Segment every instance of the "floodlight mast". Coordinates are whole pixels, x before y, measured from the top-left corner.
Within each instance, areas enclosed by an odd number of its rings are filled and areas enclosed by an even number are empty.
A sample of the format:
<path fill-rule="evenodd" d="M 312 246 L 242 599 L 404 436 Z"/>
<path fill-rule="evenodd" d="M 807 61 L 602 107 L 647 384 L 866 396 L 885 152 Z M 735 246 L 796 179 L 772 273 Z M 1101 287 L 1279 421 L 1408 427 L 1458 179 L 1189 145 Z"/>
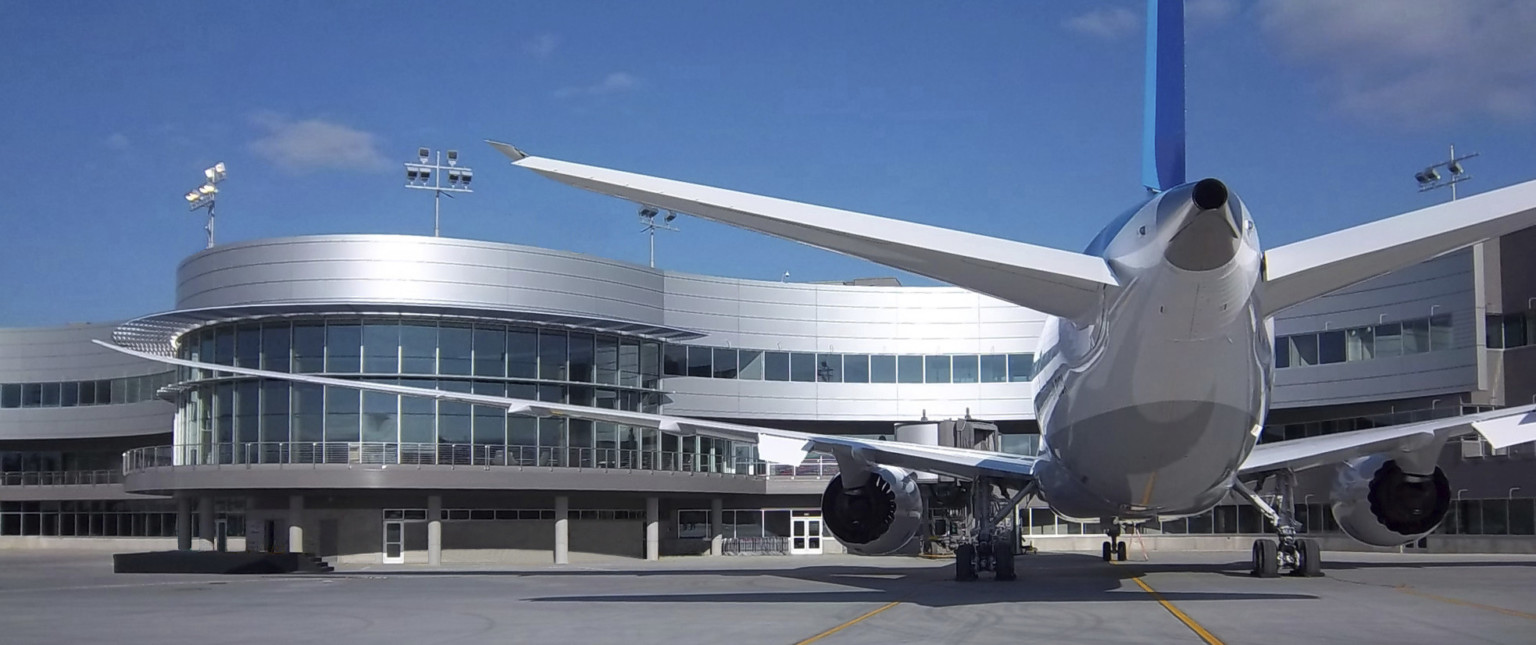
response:
<path fill-rule="evenodd" d="M 642 205 L 639 212 L 639 218 L 643 225 L 642 232 L 648 233 L 649 239 L 649 266 L 655 269 L 655 236 L 656 230 L 678 231 L 679 229 L 671 224 L 677 217 L 675 212 L 669 211 L 660 224 L 654 220 L 660 214 L 657 209 L 650 206 Z"/>
<path fill-rule="evenodd" d="M 199 209 L 206 209 L 208 218 L 205 227 L 207 238 L 206 248 L 212 248 L 215 243 L 215 207 L 216 197 L 219 191 L 216 185 L 226 177 L 226 165 L 221 161 L 204 170 L 205 182 L 201 185 L 185 194 L 184 199 L 189 203 L 189 211 L 195 211 Z"/>
<path fill-rule="evenodd" d="M 1415 174 L 1415 179 L 1419 185 L 1419 193 L 1440 188 L 1449 187 L 1451 191 L 1451 201 L 1455 201 L 1457 197 L 1456 184 L 1471 179 L 1471 175 L 1467 173 L 1461 162 L 1479 156 L 1479 153 L 1472 153 L 1457 158 L 1454 144 L 1450 144 L 1448 161 L 1434 164 Z M 1444 167 L 1450 176 L 1444 179 L 1437 169 Z"/>
<path fill-rule="evenodd" d="M 452 199 L 452 193 L 473 193 L 469 186 L 473 177 L 472 169 L 458 165 L 459 155 L 457 150 L 447 150 L 448 165 L 443 165 L 443 150 L 436 151 L 435 162 L 429 163 L 433 158 L 433 151 L 421 146 L 418 150 L 419 163 L 404 163 L 408 188 L 434 191 L 434 214 L 433 237 L 440 237 L 440 200 L 445 194 Z M 443 184 L 443 174 L 448 175 L 448 185 Z"/>

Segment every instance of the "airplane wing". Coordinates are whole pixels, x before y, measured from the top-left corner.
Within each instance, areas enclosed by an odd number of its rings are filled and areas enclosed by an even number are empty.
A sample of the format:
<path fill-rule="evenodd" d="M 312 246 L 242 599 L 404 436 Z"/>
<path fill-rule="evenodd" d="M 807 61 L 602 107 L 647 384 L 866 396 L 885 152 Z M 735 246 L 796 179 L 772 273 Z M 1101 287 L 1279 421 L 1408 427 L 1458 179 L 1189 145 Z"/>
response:
<path fill-rule="evenodd" d="M 692 418 L 501 397 L 302 374 L 285 373 L 184 360 L 130 349 L 95 339 L 97 345 L 128 355 L 168 364 L 210 371 L 391 394 L 426 397 L 446 401 L 504 408 L 510 414 L 581 419 L 650 428 L 686 435 L 703 435 L 759 444 L 759 456 L 770 463 L 799 465 L 809 452 L 822 452 L 845 456 L 862 461 L 967 479 L 983 476 L 1018 482 L 1031 481 L 1036 458 L 1013 454 L 808 433 Z"/>
<path fill-rule="evenodd" d="M 1106 288 L 1119 285 L 1103 258 L 1002 239 L 832 208 L 532 156 L 506 143 L 487 141 L 517 165 L 568 185 L 666 210 L 683 213 L 811 245 L 932 278 L 1045 313 L 1075 319 L 1091 316 L 1098 308 Z"/>
<path fill-rule="evenodd" d="M 1239 469 L 1239 474 L 1252 474 L 1284 469 L 1299 471 L 1319 466 L 1335 464 L 1354 458 L 1376 454 L 1399 452 L 1408 453 L 1430 446 L 1435 442 L 1476 432 L 1496 448 L 1536 440 L 1536 405 L 1528 405 L 1456 417 L 1311 437 L 1257 445 Z"/>
<path fill-rule="evenodd" d="M 1266 317 L 1286 308 L 1351 285 L 1492 238 L 1536 226 L 1536 180 L 1523 183 L 1274 248 L 1265 253 L 1265 280 L 1261 301 Z"/>

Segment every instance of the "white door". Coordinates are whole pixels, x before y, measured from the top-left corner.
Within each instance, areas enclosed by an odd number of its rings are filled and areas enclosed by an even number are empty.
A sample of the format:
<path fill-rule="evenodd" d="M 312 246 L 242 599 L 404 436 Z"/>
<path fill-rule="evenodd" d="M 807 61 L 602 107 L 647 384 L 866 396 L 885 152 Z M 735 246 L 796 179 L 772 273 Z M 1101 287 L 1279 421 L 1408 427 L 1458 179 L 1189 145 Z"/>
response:
<path fill-rule="evenodd" d="M 790 555 L 822 555 L 822 519 L 818 517 L 794 517 L 792 521 L 791 542 Z"/>
<path fill-rule="evenodd" d="M 404 522 L 398 521 L 384 521 L 383 554 L 382 563 L 387 564 L 404 564 L 403 544 Z"/>

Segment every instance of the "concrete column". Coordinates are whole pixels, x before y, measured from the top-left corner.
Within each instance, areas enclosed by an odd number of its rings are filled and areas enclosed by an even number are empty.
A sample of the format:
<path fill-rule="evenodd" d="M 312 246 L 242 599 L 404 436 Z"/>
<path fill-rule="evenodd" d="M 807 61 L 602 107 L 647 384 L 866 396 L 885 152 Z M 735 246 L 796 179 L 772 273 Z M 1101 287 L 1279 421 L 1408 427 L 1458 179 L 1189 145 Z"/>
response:
<path fill-rule="evenodd" d="M 176 515 L 177 549 L 183 551 L 192 550 L 192 524 L 191 499 L 184 496 L 176 496 Z"/>
<path fill-rule="evenodd" d="M 645 510 L 646 514 L 645 525 L 645 559 L 649 561 L 659 561 L 659 499 L 655 497 L 647 497 Z"/>
<path fill-rule="evenodd" d="M 711 541 L 710 554 L 713 556 L 719 556 L 723 555 L 723 498 L 716 497 L 711 500 L 710 522 L 711 530 Z"/>
<path fill-rule="evenodd" d="M 554 558 L 555 564 L 569 564 L 569 528 L 568 524 L 569 506 L 569 497 L 562 495 L 555 498 L 555 525 Z"/>
<path fill-rule="evenodd" d="M 428 522 L 427 528 L 428 552 L 428 564 L 432 566 L 441 566 L 441 531 L 442 497 L 438 495 L 428 496 L 427 512 Z"/>
<path fill-rule="evenodd" d="M 198 510 L 199 530 L 201 539 L 207 542 L 211 551 L 214 547 L 216 538 L 215 533 L 214 498 L 206 495 L 198 499 Z"/>
<path fill-rule="evenodd" d="M 299 553 L 304 551 L 304 533 L 302 525 L 304 506 L 304 499 L 302 495 L 290 495 L 288 519 L 288 538 L 287 551 L 293 553 Z"/>

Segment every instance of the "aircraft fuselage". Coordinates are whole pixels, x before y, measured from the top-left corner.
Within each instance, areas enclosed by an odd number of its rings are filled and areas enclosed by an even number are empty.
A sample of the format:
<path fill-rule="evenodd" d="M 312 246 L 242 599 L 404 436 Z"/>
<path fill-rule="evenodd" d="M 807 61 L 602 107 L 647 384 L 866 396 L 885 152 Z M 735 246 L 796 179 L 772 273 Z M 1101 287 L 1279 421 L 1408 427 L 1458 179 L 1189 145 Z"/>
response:
<path fill-rule="evenodd" d="M 1272 341 L 1257 299 L 1263 259 L 1255 228 L 1240 200 L 1214 179 L 1172 188 L 1111 223 L 1088 249 L 1110 262 L 1122 286 L 1107 293 L 1093 319 L 1048 319 L 1040 341 L 1034 401 L 1043 436 L 1044 460 L 1037 469 L 1042 495 L 1061 515 L 1086 520 L 1105 518 L 1132 520 L 1198 514 L 1217 504 L 1230 489 L 1237 469 L 1255 445 L 1266 415 L 1272 378 Z"/>

